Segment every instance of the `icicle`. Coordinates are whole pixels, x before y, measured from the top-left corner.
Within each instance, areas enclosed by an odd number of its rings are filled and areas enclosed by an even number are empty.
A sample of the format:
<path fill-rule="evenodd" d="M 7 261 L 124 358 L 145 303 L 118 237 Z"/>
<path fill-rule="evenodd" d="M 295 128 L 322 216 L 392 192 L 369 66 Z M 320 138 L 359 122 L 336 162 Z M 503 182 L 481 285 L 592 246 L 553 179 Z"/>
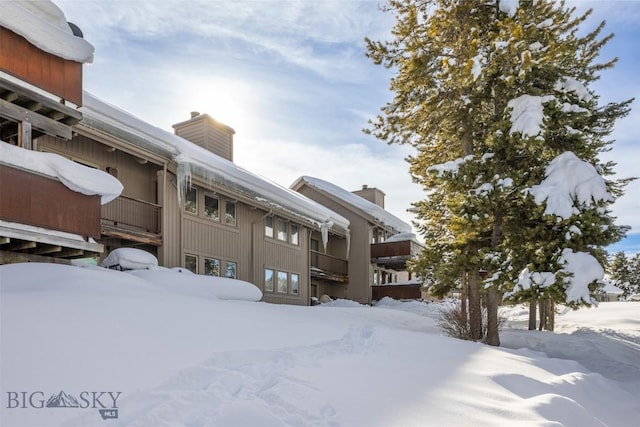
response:
<path fill-rule="evenodd" d="M 191 166 L 189 162 L 182 161 L 178 158 L 176 158 L 177 166 L 177 191 L 178 203 L 180 206 L 184 194 L 188 186 L 191 186 L 192 173 Z"/>
<path fill-rule="evenodd" d="M 346 254 L 346 258 L 347 262 L 349 260 L 350 248 L 350 229 L 347 229 L 346 232 L 346 239 L 347 243 Z"/>
<path fill-rule="evenodd" d="M 329 229 L 333 226 L 333 222 L 332 221 L 328 221 L 326 222 L 325 222 L 320 225 L 321 231 L 322 241 L 324 249 L 325 254 L 326 253 L 328 238 Z"/>

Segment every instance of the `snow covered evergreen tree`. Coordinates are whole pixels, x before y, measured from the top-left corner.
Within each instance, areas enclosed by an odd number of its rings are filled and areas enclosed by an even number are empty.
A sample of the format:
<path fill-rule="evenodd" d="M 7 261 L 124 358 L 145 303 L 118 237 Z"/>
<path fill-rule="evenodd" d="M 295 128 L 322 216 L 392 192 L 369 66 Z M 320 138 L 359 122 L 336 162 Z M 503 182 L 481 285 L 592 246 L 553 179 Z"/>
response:
<path fill-rule="evenodd" d="M 387 10 L 397 14 L 392 41 L 368 41 L 368 55 L 374 62 L 398 70 L 390 85 L 394 96 L 368 131 L 387 143 L 411 144 L 417 153 L 409 159 L 412 176 L 425 188 L 426 199 L 414 204 L 427 248 L 411 268 L 426 279 L 433 292 L 443 294 L 460 285 L 468 301 L 469 321 L 473 339 L 479 339 L 486 333 L 486 342 L 498 346 L 497 319 L 498 296 L 507 293 L 515 301 L 565 301 L 574 306 L 590 302 L 589 287 L 599 274 L 592 261 L 601 260 L 604 252 L 597 248 L 620 239 L 625 229 L 614 225 L 608 207 L 621 192 L 625 181 L 605 181 L 602 176 L 611 175 L 613 164 L 599 162 L 598 154 L 607 148 L 614 121 L 627 113 L 629 101 L 601 106 L 588 85 L 598 78 L 598 72 L 614 65 L 615 60 L 602 64 L 594 62 L 601 48 L 611 36 L 598 39 L 603 25 L 585 36 L 578 36 L 578 27 L 588 16 L 572 17 L 574 11 L 552 1 L 518 1 L 390 0 Z M 554 187 L 564 167 L 577 170 L 571 186 Z M 488 331 L 482 331 L 480 297 L 484 296 L 488 312 Z M 575 275 L 576 262 L 592 267 L 589 276 Z M 569 212 L 556 210 L 561 200 Z"/>
<path fill-rule="evenodd" d="M 608 263 L 607 270 L 612 280 L 614 285 L 623 290 L 623 297 L 627 298 L 631 295 L 640 293 L 640 253 L 628 258 L 624 252 L 616 252 Z"/>

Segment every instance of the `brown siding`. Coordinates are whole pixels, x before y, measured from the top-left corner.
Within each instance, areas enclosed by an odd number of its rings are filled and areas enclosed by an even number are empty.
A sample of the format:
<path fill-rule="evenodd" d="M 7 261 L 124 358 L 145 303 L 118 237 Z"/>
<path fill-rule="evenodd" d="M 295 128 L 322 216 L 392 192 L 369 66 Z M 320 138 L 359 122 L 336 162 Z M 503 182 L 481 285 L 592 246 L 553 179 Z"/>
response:
<path fill-rule="evenodd" d="M 157 203 L 157 171 L 161 166 L 149 162 L 143 165 L 138 162 L 139 158 L 119 150 L 109 150 L 108 146 L 82 135 L 76 135 L 70 141 L 47 136 L 43 136 L 37 139 L 38 149 L 45 151 L 49 150 L 72 159 L 111 173 L 124 185 L 123 195 L 151 203 Z"/>
<path fill-rule="evenodd" d="M 164 171 L 158 171 L 158 184 L 159 204 L 163 205 L 162 214 L 161 225 L 163 237 L 163 246 L 158 249 L 158 260 L 160 265 L 167 267 L 177 267 L 182 266 L 182 255 L 181 251 L 182 247 L 181 238 L 181 212 L 178 203 L 177 192 L 175 184 L 176 180 L 176 176 L 170 173 L 164 178 Z"/>
<path fill-rule="evenodd" d="M 371 302 L 371 296 L 370 289 L 373 282 L 373 268 L 371 264 L 370 253 L 370 225 L 367 220 L 311 187 L 305 186 L 298 191 L 302 194 L 350 220 L 350 231 L 351 235 L 349 259 L 349 280 L 344 297 L 362 303 L 367 304 Z M 340 291 L 335 289 L 330 289 L 336 297 Z"/>
<path fill-rule="evenodd" d="M 6 166 L 0 164 L 0 216 L 3 220 L 61 231 L 100 239 L 100 195 L 88 196 L 71 190 L 56 180 Z"/>
<path fill-rule="evenodd" d="M 77 62 L 63 59 L 43 51 L 30 43 L 26 39 L 3 27 L 0 27 L 0 70 L 4 71 L 64 99 L 72 102 L 78 106 L 82 106 L 82 64 Z"/>

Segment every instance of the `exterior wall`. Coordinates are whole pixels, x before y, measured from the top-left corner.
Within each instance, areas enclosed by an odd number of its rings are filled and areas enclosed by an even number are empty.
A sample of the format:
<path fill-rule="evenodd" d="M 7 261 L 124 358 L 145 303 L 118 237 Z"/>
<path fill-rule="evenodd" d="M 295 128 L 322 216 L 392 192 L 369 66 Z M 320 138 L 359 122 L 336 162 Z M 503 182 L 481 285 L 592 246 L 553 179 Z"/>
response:
<path fill-rule="evenodd" d="M 269 213 L 241 201 L 236 201 L 236 225 L 234 226 L 215 221 L 204 216 L 204 194 L 213 190 L 194 184 L 197 190 L 198 198 L 197 214 L 190 213 L 179 207 L 178 201 L 175 175 L 169 173 L 166 180 L 162 178 L 162 172 L 159 172 L 158 184 L 163 208 L 163 245 L 158 252 L 159 264 L 168 267 L 185 267 L 185 254 L 196 256 L 198 274 L 204 274 L 205 258 L 216 259 L 221 262 L 221 275 L 224 275 L 225 262 L 229 261 L 237 263 L 236 278 L 253 283 L 265 293 L 263 300 L 268 302 L 301 305 L 309 305 L 309 230 L 298 223 L 299 237 L 297 245 L 264 236 L 264 218 Z M 264 274 L 265 268 L 299 275 L 299 291 L 298 295 L 264 291 Z M 216 189 L 221 211 L 222 219 L 225 199 L 235 200 L 233 196 L 227 195 Z"/>
<path fill-rule="evenodd" d="M 226 159 L 233 162 L 233 138 L 234 130 L 226 125 L 218 122 L 208 115 L 194 112 L 193 116 L 190 120 L 173 125 L 175 134 L 184 138 Z"/>
<path fill-rule="evenodd" d="M 0 27 L 0 70 L 4 71 L 53 94 L 63 99 L 71 101 L 78 106 L 82 106 L 82 64 L 77 62 L 63 59 L 43 51 L 29 43 L 26 39 L 3 27 Z"/>
<path fill-rule="evenodd" d="M 139 158 L 120 150 L 115 150 L 106 145 L 80 134 L 76 134 L 71 140 L 64 140 L 47 136 L 42 136 L 37 139 L 37 150 L 42 151 L 47 151 L 56 153 L 89 166 L 105 171 L 113 175 L 123 184 L 124 188 L 122 195 L 153 203 L 158 203 L 157 190 L 157 172 L 162 166 L 148 162 L 140 165 Z"/>
<path fill-rule="evenodd" d="M 183 265 L 183 258 L 181 242 L 181 236 L 182 212 L 178 204 L 177 190 L 176 185 L 177 179 L 175 175 L 169 172 L 159 171 L 157 180 L 158 186 L 159 205 L 163 206 L 161 222 L 161 226 L 163 241 L 163 245 L 158 248 L 158 259 L 159 265 L 167 267 L 178 267 Z"/>
<path fill-rule="evenodd" d="M 313 188 L 304 185 L 299 191 L 302 194 L 350 220 L 350 231 L 351 235 L 350 239 L 349 268 L 349 282 L 342 298 L 347 298 L 368 305 L 371 301 L 371 292 L 370 287 L 373 282 L 373 268 L 371 264 L 370 253 L 370 225 L 367 220 L 356 214 L 350 209 L 319 192 Z M 335 290 L 330 288 L 330 292 L 324 292 L 330 295 L 338 293 L 343 289 Z M 342 285 L 330 285 L 341 287 Z"/>
<path fill-rule="evenodd" d="M 100 195 L 89 196 L 71 190 L 57 180 L 8 166 L 0 165 L 0 218 L 7 221 L 71 233 L 86 237 L 100 238 Z"/>

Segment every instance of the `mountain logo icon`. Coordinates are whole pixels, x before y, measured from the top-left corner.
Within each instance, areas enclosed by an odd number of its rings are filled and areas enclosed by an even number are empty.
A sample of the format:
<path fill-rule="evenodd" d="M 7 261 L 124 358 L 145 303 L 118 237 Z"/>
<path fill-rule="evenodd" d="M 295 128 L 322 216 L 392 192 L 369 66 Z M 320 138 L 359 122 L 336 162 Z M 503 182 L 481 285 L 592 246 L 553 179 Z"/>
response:
<path fill-rule="evenodd" d="M 59 407 L 62 408 L 77 408 L 80 406 L 76 398 L 71 395 L 66 394 L 64 391 L 60 391 L 57 395 L 53 394 L 46 402 L 46 407 L 51 408 Z"/>

